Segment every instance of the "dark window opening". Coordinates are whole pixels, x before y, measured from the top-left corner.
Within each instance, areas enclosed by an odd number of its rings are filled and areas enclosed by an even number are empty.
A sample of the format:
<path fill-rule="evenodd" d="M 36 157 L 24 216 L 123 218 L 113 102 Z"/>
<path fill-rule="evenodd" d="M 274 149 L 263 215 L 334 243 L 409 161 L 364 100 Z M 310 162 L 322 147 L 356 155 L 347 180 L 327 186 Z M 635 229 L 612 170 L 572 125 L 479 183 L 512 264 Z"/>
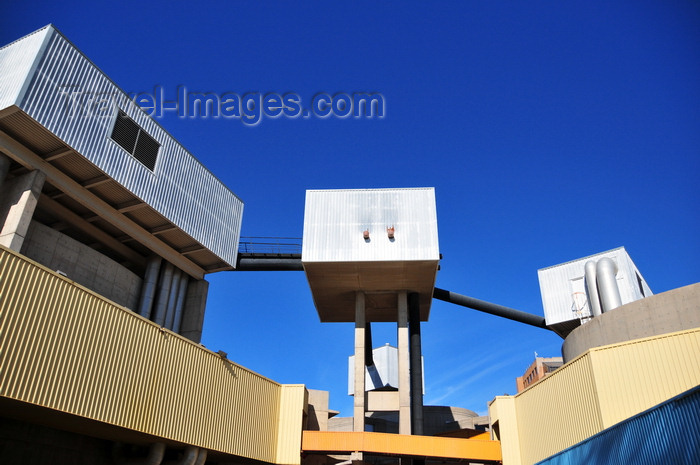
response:
<path fill-rule="evenodd" d="M 158 142 L 141 128 L 130 118 L 123 111 L 119 110 L 112 132 L 111 137 L 115 142 L 149 169 L 153 171 L 155 167 L 157 157 L 160 146 Z"/>

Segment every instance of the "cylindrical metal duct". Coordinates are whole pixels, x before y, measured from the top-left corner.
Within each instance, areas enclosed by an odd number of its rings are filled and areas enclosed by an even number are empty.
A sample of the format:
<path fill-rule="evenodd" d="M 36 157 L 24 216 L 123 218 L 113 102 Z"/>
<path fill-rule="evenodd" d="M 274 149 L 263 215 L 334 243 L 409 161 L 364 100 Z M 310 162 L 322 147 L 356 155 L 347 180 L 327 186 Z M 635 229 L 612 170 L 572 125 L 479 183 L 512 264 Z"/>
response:
<path fill-rule="evenodd" d="M 171 263 L 167 262 L 161 274 L 160 285 L 155 311 L 155 314 L 152 320 L 153 321 L 160 326 L 164 326 L 168 302 L 168 298 L 170 293 L 170 289 L 172 282 L 173 271 L 174 267 Z"/>
<path fill-rule="evenodd" d="M 160 256 L 153 256 L 148 259 L 143 281 L 138 311 L 140 315 L 146 318 L 150 318 L 158 280 L 162 259 Z"/>
<path fill-rule="evenodd" d="M 168 298 L 168 304 L 166 310 L 165 327 L 172 330 L 174 320 L 177 301 L 181 278 L 183 273 L 180 269 L 176 268 L 175 267 L 173 275 Z"/>
<path fill-rule="evenodd" d="M 409 319 L 410 361 L 410 388 L 411 410 L 411 433 L 414 435 L 423 435 L 423 414 L 422 357 L 420 323 L 420 306 L 418 293 L 410 293 L 408 297 Z"/>
<path fill-rule="evenodd" d="M 182 315 L 183 311 L 189 283 L 189 276 L 183 272 L 180 282 L 180 286 L 178 292 L 177 303 L 175 308 L 175 312 L 172 330 L 179 334 L 180 329 L 182 320 Z"/>
<path fill-rule="evenodd" d="M 622 305 L 620 294 L 616 279 L 616 275 L 618 270 L 617 266 L 613 260 L 605 256 L 599 260 L 596 266 L 596 276 L 603 312 L 609 311 Z"/>
<path fill-rule="evenodd" d="M 591 316 L 596 317 L 602 315 L 601 307 L 597 284 L 596 269 L 596 262 L 591 260 L 585 263 L 585 283 L 587 291 L 589 305 Z"/>

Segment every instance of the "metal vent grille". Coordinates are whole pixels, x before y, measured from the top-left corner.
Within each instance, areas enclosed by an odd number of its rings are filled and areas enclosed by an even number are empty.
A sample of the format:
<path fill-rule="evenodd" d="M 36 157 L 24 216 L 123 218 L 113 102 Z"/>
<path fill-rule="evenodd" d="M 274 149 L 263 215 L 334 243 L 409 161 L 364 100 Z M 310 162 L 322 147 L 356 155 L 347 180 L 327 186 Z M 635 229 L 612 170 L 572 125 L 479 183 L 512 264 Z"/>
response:
<path fill-rule="evenodd" d="M 160 145 L 155 139 L 148 134 L 141 128 L 130 118 L 124 112 L 120 110 L 116 119 L 111 136 L 113 140 L 148 168 L 152 171 L 154 170 Z"/>

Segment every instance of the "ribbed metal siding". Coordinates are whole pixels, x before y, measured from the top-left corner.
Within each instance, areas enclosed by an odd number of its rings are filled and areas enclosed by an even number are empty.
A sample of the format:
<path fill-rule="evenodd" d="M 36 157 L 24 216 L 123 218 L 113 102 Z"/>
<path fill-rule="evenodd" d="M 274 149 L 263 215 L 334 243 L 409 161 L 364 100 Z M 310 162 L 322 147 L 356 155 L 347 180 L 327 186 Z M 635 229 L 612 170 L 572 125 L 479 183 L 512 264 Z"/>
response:
<path fill-rule="evenodd" d="M 603 347 L 591 350 L 590 357 L 593 366 L 604 427 L 608 427 L 700 384 L 700 328 Z"/>
<path fill-rule="evenodd" d="M 695 465 L 700 463 L 700 387 L 696 387 L 666 402 L 606 430 L 558 454 L 540 462 L 539 465 L 586 465 L 590 464 L 625 465 L 633 464 L 638 465 L 666 464 L 681 465 Z"/>
<path fill-rule="evenodd" d="M 304 407 L 308 404 L 307 393 L 304 385 L 282 385 L 281 390 L 278 429 L 278 448 L 276 460 L 276 464 L 297 465 L 301 462 L 300 450 L 301 452 L 302 431 L 304 412 Z"/>
<path fill-rule="evenodd" d="M 572 295 L 571 280 L 583 277 L 585 264 L 588 260 L 598 260 L 604 257 L 612 258 L 618 266 L 617 282 L 619 287 L 622 305 L 653 294 L 642 277 L 645 296 L 639 290 L 636 274 L 641 275 L 624 248 L 620 247 L 609 251 L 550 267 L 538 270 L 538 275 L 547 325 L 571 320 L 577 318 L 572 311 Z"/>
<path fill-rule="evenodd" d="M 6 108 L 17 103 L 24 86 L 33 67 L 38 58 L 44 39 L 50 31 L 50 27 L 45 27 L 19 40 L 0 48 L 0 70 L 2 70 L 2 78 L 0 81 L 0 109 Z"/>
<path fill-rule="evenodd" d="M 229 362 L 193 343 L 168 331 L 163 331 L 151 322 L 4 248 L 0 249 L 0 395 L 22 401 L 177 441 L 262 461 L 274 463 L 277 456 L 298 453 L 300 435 L 294 448 L 292 438 L 286 437 L 287 446 L 278 446 L 280 412 L 301 412 L 304 406 L 297 396 L 281 399 L 282 386 Z M 291 425 L 294 419 L 290 416 L 284 425 Z"/>
<path fill-rule="evenodd" d="M 435 197 L 434 188 L 414 188 L 410 189 L 309 190 L 306 194 L 302 258 L 304 262 L 399 261 L 422 260 L 439 260 L 439 253 Z M 390 241 L 387 236 L 386 227 L 395 226 L 395 241 Z M 361 235 L 365 229 L 370 229 L 370 240 L 367 244 Z"/>
<path fill-rule="evenodd" d="M 603 429 L 603 424 L 599 408 L 592 367 L 589 356 L 583 356 L 558 369 L 554 374 L 545 378 L 516 396 L 517 421 L 521 454 L 523 464 L 530 464 L 547 457 L 563 449 L 581 441 Z"/>
<path fill-rule="evenodd" d="M 235 264 L 237 253 L 243 203 L 159 125 L 142 111 L 103 73 L 55 29 L 49 27 L 50 38 L 37 70 L 25 95 L 19 106 L 29 115 L 137 196 L 146 202 L 229 264 Z M 121 109 L 162 146 L 153 173 L 109 138 L 116 111 L 107 116 L 91 116 L 69 117 L 68 101 L 64 89 L 76 89 L 90 95 L 111 97 Z"/>

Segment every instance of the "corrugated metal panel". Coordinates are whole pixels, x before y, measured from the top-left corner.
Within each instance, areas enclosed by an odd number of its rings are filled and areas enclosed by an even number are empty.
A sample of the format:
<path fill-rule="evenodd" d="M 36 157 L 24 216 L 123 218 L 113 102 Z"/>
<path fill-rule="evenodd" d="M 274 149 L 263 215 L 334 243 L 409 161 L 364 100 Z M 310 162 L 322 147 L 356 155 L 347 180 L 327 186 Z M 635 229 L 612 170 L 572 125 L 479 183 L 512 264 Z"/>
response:
<path fill-rule="evenodd" d="M 400 261 L 425 260 L 439 260 L 439 253 L 435 194 L 433 188 L 416 188 L 410 189 L 307 190 L 304 223 L 302 262 Z M 388 240 L 386 227 L 395 226 L 395 241 Z M 364 229 L 370 230 L 370 242 L 363 240 Z"/>
<path fill-rule="evenodd" d="M 304 410 L 308 402 L 306 388 L 302 385 L 282 385 L 281 390 L 278 427 L 278 446 L 276 460 L 276 464 L 296 465 L 300 463 L 301 456 L 300 455 L 301 447 Z"/>
<path fill-rule="evenodd" d="M 575 307 L 573 297 L 574 292 L 585 292 L 584 281 L 584 268 L 586 262 L 606 257 L 611 258 L 618 266 L 617 282 L 622 303 L 625 304 L 653 294 L 624 248 L 620 247 L 609 251 L 582 258 L 558 265 L 538 270 L 538 275 L 546 321 L 550 325 L 591 316 L 588 307 L 578 316 L 575 312 Z M 638 275 L 645 290 L 644 294 L 639 290 Z"/>
<path fill-rule="evenodd" d="M 539 465 L 586 465 L 590 464 L 627 465 L 631 464 L 642 465 L 662 464 L 693 465 L 700 463 L 700 388 L 694 388 L 666 402 L 606 430 L 558 454 L 540 462 Z"/>
<path fill-rule="evenodd" d="M 514 399 L 517 418 L 517 432 L 501 429 L 501 440 L 505 451 L 519 447 L 522 464 L 529 465 L 576 444 L 612 425 L 700 384 L 700 327 L 692 330 L 683 331 L 596 348 L 589 351 L 565 365 L 519 394 Z M 502 400 L 498 397 L 489 411 L 493 415 L 501 415 Z M 492 422 L 499 421 L 499 416 L 493 416 Z"/>
<path fill-rule="evenodd" d="M 0 395 L 6 397 L 168 439 L 257 460 L 274 463 L 279 453 L 291 454 L 291 449 L 277 444 L 280 404 L 285 412 L 302 411 L 297 397 L 281 399 L 282 386 L 225 360 L 186 339 L 172 333 L 33 262 L 4 248 L 0 249 Z M 285 434 L 292 434 L 293 417 L 285 417 Z M 285 441 L 294 442 L 294 437 L 285 437 Z"/>
<path fill-rule="evenodd" d="M 2 71 L 2 80 L 0 83 L 0 110 L 18 103 L 26 82 L 36 63 L 43 43 L 46 36 L 50 31 L 49 25 L 1 48 L 0 49 L 0 68 Z"/>
<path fill-rule="evenodd" d="M 622 420 L 700 384 L 700 328 L 598 348 L 591 350 L 590 355 L 593 366 L 604 427 L 608 427 Z"/>
<path fill-rule="evenodd" d="M 500 441 L 501 447 L 502 460 L 504 465 L 521 465 L 520 444 L 520 440 L 518 428 L 515 401 L 515 397 L 511 396 L 497 396 L 489 406 L 489 416 L 493 438 Z"/>
<path fill-rule="evenodd" d="M 591 366 L 590 358 L 586 355 L 565 365 L 516 396 L 517 421 L 522 464 L 530 464 L 547 457 L 565 448 L 577 443 L 598 432 L 604 427 L 599 408 L 593 370 Z"/>
<path fill-rule="evenodd" d="M 235 265 L 243 206 L 242 202 L 157 123 L 143 112 L 103 73 L 55 29 L 49 27 L 50 38 L 20 108 L 46 128 L 138 197 L 146 202 L 229 264 Z M 110 135 L 116 111 L 108 111 L 106 115 L 94 112 L 98 99 L 106 99 L 120 108 L 162 146 L 153 173 L 111 140 Z M 71 118 L 69 96 L 80 91 L 83 100 L 79 106 L 87 110 Z M 86 103 L 88 98 L 94 98 L 93 107 Z"/>

